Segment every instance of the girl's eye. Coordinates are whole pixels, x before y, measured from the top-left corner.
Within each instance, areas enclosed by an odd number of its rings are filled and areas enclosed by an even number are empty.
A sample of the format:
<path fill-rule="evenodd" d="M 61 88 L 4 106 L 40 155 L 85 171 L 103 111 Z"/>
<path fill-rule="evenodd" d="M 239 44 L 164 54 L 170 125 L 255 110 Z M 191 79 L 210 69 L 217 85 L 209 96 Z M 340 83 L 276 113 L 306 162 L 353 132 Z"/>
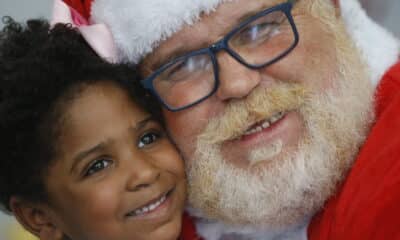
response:
<path fill-rule="evenodd" d="M 151 144 L 158 140 L 161 136 L 160 133 L 154 132 L 148 132 L 141 136 L 138 143 L 138 147 L 141 148 L 146 147 L 146 146 Z"/>
<path fill-rule="evenodd" d="M 112 161 L 107 159 L 100 159 L 95 161 L 94 161 L 87 170 L 84 175 L 85 176 L 89 176 L 94 174 L 106 168 L 112 164 Z"/>

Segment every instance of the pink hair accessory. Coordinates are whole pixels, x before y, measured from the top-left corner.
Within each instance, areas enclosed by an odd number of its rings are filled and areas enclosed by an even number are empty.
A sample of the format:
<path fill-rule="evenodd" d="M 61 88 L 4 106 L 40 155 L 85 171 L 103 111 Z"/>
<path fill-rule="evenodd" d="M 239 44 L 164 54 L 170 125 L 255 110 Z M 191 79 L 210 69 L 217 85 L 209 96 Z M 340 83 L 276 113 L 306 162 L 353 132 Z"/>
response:
<path fill-rule="evenodd" d="M 117 56 L 116 49 L 112 35 L 108 27 L 104 24 L 92 24 L 77 11 L 66 4 L 61 0 L 55 0 L 53 7 L 53 14 L 51 24 L 53 26 L 58 23 L 68 24 L 72 24 L 73 27 L 76 27 L 86 41 L 97 54 L 101 57 L 109 62 L 114 63 L 118 61 Z"/>

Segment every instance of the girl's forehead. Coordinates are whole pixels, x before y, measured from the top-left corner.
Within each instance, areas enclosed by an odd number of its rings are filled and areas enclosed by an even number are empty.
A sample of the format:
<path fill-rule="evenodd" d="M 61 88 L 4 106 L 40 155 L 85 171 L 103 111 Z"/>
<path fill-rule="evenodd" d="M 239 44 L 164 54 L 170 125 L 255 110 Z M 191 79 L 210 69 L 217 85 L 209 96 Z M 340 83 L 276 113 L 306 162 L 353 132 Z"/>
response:
<path fill-rule="evenodd" d="M 114 83 L 110 82 L 101 82 L 88 86 L 82 90 L 76 98 L 71 101 L 69 105 L 65 108 L 65 117 L 60 130 L 61 136 L 57 144 L 60 154 L 69 159 L 73 154 L 96 145 L 102 142 L 111 142 L 116 141 L 130 131 L 135 130 L 138 123 L 144 119 L 149 117 L 150 115 L 137 105 L 126 90 Z"/>

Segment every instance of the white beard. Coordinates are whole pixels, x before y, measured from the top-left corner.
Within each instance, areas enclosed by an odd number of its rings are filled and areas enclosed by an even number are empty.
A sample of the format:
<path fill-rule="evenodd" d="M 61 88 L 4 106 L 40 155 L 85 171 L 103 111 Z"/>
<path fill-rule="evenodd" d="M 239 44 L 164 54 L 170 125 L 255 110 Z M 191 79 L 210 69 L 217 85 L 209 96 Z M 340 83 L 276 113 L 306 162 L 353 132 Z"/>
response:
<path fill-rule="evenodd" d="M 223 158 L 218 144 L 208 144 L 199 139 L 195 157 L 188 166 L 189 192 L 189 204 L 199 210 L 195 215 L 212 219 L 222 220 L 225 224 L 199 222 L 198 228 L 208 240 L 219 239 L 223 235 L 229 233 L 241 233 L 243 239 L 278 239 L 303 239 L 308 220 L 323 204 L 326 199 L 332 195 L 337 185 L 344 177 L 356 156 L 359 147 L 365 139 L 372 117 L 371 111 L 372 90 L 361 89 L 356 81 L 339 81 L 341 86 L 334 88 L 331 93 L 306 97 L 305 103 L 299 110 L 305 121 L 307 135 L 303 139 L 295 153 L 291 152 L 281 152 L 279 158 L 256 174 L 245 169 L 240 169 L 226 162 Z M 237 235 L 234 239 L 240 239 Z M 268 145 L 266 152 L 270 149 Z"/>
<path fill-rule="evenodd" d="M 349 56 L 347 64 L 341 64 L 332 88 L 321 94 L 312 93 L 306 86 L 302 86 L 308 94 L 303 98 L 304 102 L 297 109 L 304 121 L 305 133 L 296 150 L 286 152 L 273 149 L 278 154 L 275 159 L 255 173 L 246 169 L 238 168 L 224 159 L 221 153 L 221 144 L 224 140 L 218 139 L 218 135 L 226 135 L 229 128 L 229 118 L 223 117 L 235 115 L 231 136 L 237 134 L 238 123 L 244 122 L 254 110 L 245 108 L 246 116 L 241 121 L 237 110 L 212 120 L 204 132 L 197 140 L 196 152 L 187 165 L 187 171 L 189 187 L 189 203 L 193 214 L 204 219 L 198 222 L 198 230 L 207 240 L 218 240 L 231 233 L 240 233 L 233 239 L 264 239 L 304 239 L 309 219 L 322 207 L 324 203 L 334 192 L 347 173 L 366 137 L 373 119 L 373 88 L 363 70 L 357 71 L 347 66 L 358 66 L 363 69 L 362 64 Z M 262 100 L 262 95 L 268 95 L 269 90 L 257 89 L 249 97 L 259 104 Z M 294 84 L 280 83 L 278 85 L 287 85 L 289 89 Z M 265 114 L 270 114 L 272 109 L 264 109 Z M 266 153 L 271 152 L 271 146 L 267 146 Z M 294 108 L 288 106 L 283 111 Z M 263 113 L 257 108 L 257 114 Z M 218 129 L 222 129 L 222 133 L 218 134 Z M 213 136 L 217 137 L 216 141 L 212 140 Z M 254 106 L 251 102 L 248 106 Z"/>

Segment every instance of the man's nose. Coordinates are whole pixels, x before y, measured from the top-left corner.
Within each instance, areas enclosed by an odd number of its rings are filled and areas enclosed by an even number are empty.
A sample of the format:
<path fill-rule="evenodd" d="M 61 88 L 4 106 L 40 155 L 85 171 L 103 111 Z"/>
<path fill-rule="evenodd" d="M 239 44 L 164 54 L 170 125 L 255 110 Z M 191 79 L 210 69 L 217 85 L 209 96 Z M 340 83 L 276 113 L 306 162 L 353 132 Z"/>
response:
<path fill-rule="evenodd" d="M 253 89 L 259 85 L 261 80 L 261 74 L 256 70 L 251 69 L 247 67 L 240 63 L 226 52 L 221 52 L 216 56 L 218 57 L 219 73 L 219 82 L 220 84 L 216 94 L 217 97 L 222 100 L 226 100 L 245 97 L 251 93 Z"/>
<path fill-rule="evenodd" d="M 129 165 L 126 166 L 128 173 L 128 179 L 126 188 L 130 191 L 138 191 L 142 189 L 150 186 L 155 183 L 160 179 L 161 175 L 161 169 L 155 164 L 153 159 L 145 154 L 140 154 L 140 156 L 132 156 L 136 159 L 131 159 Z"/>

